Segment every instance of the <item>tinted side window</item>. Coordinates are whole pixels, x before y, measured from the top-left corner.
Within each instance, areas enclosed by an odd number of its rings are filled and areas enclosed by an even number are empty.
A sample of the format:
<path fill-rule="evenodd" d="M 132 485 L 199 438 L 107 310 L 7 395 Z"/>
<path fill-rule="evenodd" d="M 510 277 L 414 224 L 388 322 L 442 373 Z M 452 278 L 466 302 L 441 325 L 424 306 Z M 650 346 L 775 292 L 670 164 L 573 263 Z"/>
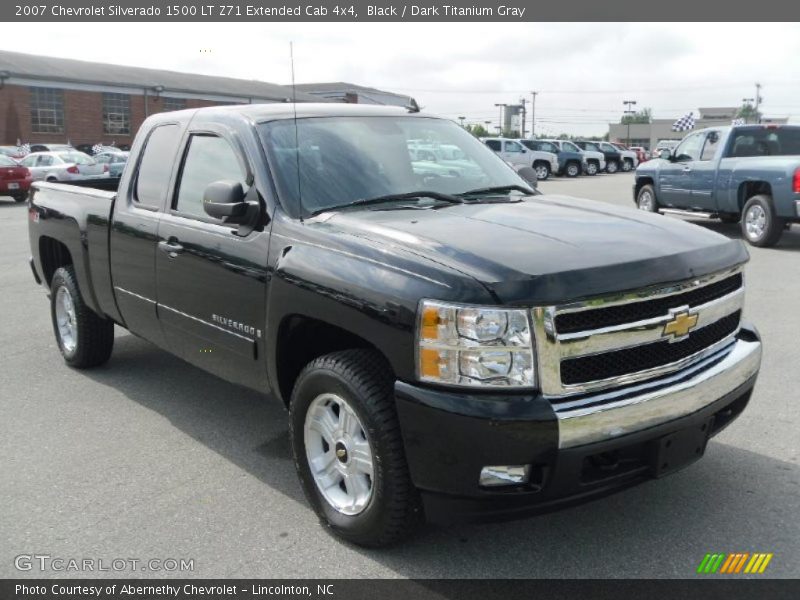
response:
<path fill-rule="evenodd" d="M 176 202 L 174 207 L 180 212 L 185 214 L 208 218 L 203 208 L 203 195 L 206 188 L 210 183 L 221 180 L 231 180 L 240 182 L 245 190 L 246 174 L 239 161 L 235 152 L 227 141 L 219 137 L 208 135 L 196 135 L 191 138 L 186 155 L 181 174 Z"/>
<path fill-rule="evenodd" d="M 176 125 L 162 125 L 154 128 L 147 140 L 139 167 L 136 183 L 134 200 L 149 206 L 160 207 L 166 197 L 172 168 L 180 140 L 180 128 Z"/>
<path fill-rule="evenodd" d="M 501 142 L 497 140 L 489 140 L 485 142 L 487 146 L 491 149 L 496 152 L 499 152 L 501 149 Z"/>

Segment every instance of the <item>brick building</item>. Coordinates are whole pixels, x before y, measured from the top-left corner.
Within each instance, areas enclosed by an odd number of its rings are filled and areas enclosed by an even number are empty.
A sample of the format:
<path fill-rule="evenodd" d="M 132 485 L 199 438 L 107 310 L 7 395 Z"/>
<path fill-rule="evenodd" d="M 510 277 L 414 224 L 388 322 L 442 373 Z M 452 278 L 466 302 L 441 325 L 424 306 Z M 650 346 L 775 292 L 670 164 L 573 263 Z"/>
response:
<path fill-rule="evenodd" d="M 114 143 L 118 146 L 130 145 L 137 130 L 146 116 L 158 112 L 224 104 L 285 102 L 292 98 L 292 89 L 266 82 L 115 65 L 0 51 L 0 145 L 15 145 L 18 140 L 24 143 Z M 300 102 L 319 102 L 324 100 L 298 90 L 296 96 Z"/>

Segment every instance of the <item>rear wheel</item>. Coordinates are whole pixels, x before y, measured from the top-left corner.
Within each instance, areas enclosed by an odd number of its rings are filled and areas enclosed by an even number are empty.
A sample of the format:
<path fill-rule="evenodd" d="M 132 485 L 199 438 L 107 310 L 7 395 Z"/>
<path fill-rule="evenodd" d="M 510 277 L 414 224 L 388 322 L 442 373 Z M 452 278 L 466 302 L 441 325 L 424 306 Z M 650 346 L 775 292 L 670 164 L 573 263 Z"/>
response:
<path fill-rule="evenodd" d="M 594 176 L 598 173 L 599 168 L 598 163 L 597 163 L 593 161 L 589 161 L 588 163 L 587 161 L 586 171 L 587 175 Z"/>
<path fill-rule="evenodd" d="M 658 212 L 658 205 L 653 186 L 649 184 L 642 186 L 637 196 L 637 207 L 641 210 L 654 213 Z"/>
<path fill-rule="evenodd" d="M 375 547 L 391 544 L 410 532 L 419 515 L 417 492 L 410 480 L 398 421 L 395 410 L 391 370 L 381 356 L 369 350 L 358 349 L 336 352 L 317 358 L 304 368 L 295 384 L 290 407 L 292 448 L 296 467 L 308 500 L 322 521 L 338 535 L 356 544 Z"/>
<path fill-rule="evenodd" d="M 51 315 L 56 339 L 65 361 L 71 366 L 78 368 L 87 368 L 101 365 L 109 359 L 113 348 L 114 336 L 114 325 L 112 321 L 100 317 L 85 304 L 77 285 L 73 267 L 60 267 L 53 276 L 51 287 Z"/>
<path fill-rule="evenodd" d="M 17 193 L 12 196 L 15 202 L 20 203 L 25 202 L 27 198 L 27 194 L 23 193 Z"/>
<path fill-rule="evenodd" d="M 630 159 L 624 159 L 623 163 L 622 164 L 622 171 L 625 172 L 629 172 L 634 169 L 633 165 L 633 161 Z"/>
<path fill-rule="evenodd" d="M 550 166 L 546 163 L 542 162 L 538 162 L 534 164 L 534 169 L 536 173 L 538 180 L 548 180 L 550 173 Z"/>
<path fill-rule="evenodd" d="M 617 172 L 619 168 L 618 162 L 614 161 L 609 161 L 606 166 L 606 170 L 609 174 L 613 174 Z"/>
<path fill-rule="evenodd" d="M 566 176 L 572 178 L 578 176 L 580 173 L 580 167 L 578 163 L 574 162 L 570 162 L 566 165 L 565 172 Z"/>
<path fill-rule="evenodd" d="M 743 209 L 743 216 L 741 222 L 742 234 L 749 243 L 758 247 L 769 247 L 777 244 L 785 228 L 786 223 L 785 219 L 780 218 L 775 215 L 771 197 L 764 195 L 755 195 L 748 200 Z"/>

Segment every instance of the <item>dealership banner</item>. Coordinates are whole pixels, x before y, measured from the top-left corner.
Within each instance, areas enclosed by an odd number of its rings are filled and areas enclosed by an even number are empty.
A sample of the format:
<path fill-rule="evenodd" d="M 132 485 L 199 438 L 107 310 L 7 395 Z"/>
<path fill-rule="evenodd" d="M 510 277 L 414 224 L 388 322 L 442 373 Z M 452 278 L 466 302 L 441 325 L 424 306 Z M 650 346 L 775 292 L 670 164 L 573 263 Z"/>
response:
<path fill-rule="evenodd" d="M 48 579 L 0 580 L 0 600 L 251 600 L 255 599 L 370 600 L 435 600 L 473 598 L 484 600 L 569 600 L 576 599 L 639 600 L 643 598 L 723 600 L 796 600 L 800 595 L 800 581 L 794 580 L 743 579 L 718 578 L 698 580 L 385 580 L 256 580 L 82 579 Z"/>
<path fill-rule="evenodd" d="M 398 0 L 324 0 L 275 2 L 267 0 L 224 0 L 217 2 L 209 0 L 46 0 L 14 1 L 0 2 L 0 17 L 2 21 L 55 22 L 134 22 L 138 21 L 261 22 L 301 21 L 312 22 L 482 22 L 625 21 L 629 22 L 678 21 L 800 21 L 800 3 L 783 0 L 761 0 L 756 4 L 743 0 L 673 0 L 653 2 L 638 0 L 573 0 L 569 2 L 554 2 L 542 0 L 512 0 L 491 2 L 476 0 L 409 1 Z M 708 36 L 715 36 L 711 29 Z"/>

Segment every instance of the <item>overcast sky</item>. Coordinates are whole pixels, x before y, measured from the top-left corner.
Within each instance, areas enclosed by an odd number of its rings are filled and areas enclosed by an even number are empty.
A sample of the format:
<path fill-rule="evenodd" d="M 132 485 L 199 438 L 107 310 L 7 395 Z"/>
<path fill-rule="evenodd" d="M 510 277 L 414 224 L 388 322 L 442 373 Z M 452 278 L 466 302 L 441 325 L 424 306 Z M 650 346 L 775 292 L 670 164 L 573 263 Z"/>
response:
<path fill-rule="evenodd" d="M 794 123 L 800 121 L 800 24 L 597 24 L 591 23 L 531 24 L 416 24 L 412 23 L 288 24 L 75 24 L 21 23 L 4 29 L 0 48 L 70 58 L 261 80 L 285 84 L 291 82 L 288 41 L 294 41 L 296 82 L 345 81 L 413 95 L 426 111 L 453 118 L 463 116 L 470 122 L 498 121 L 497 103 L 514 103 L 538 89 L 536 112 L 537 133 L 604 134 L 621 115 L 624 100 L 637 100 L 637 108 L 651 107 L 655 118 L 675 118 L 703 106 L 734 106 L 755 95 L 755 81 L 762 83 L 763 111 L 767 116 L 791 116 Z"/>

